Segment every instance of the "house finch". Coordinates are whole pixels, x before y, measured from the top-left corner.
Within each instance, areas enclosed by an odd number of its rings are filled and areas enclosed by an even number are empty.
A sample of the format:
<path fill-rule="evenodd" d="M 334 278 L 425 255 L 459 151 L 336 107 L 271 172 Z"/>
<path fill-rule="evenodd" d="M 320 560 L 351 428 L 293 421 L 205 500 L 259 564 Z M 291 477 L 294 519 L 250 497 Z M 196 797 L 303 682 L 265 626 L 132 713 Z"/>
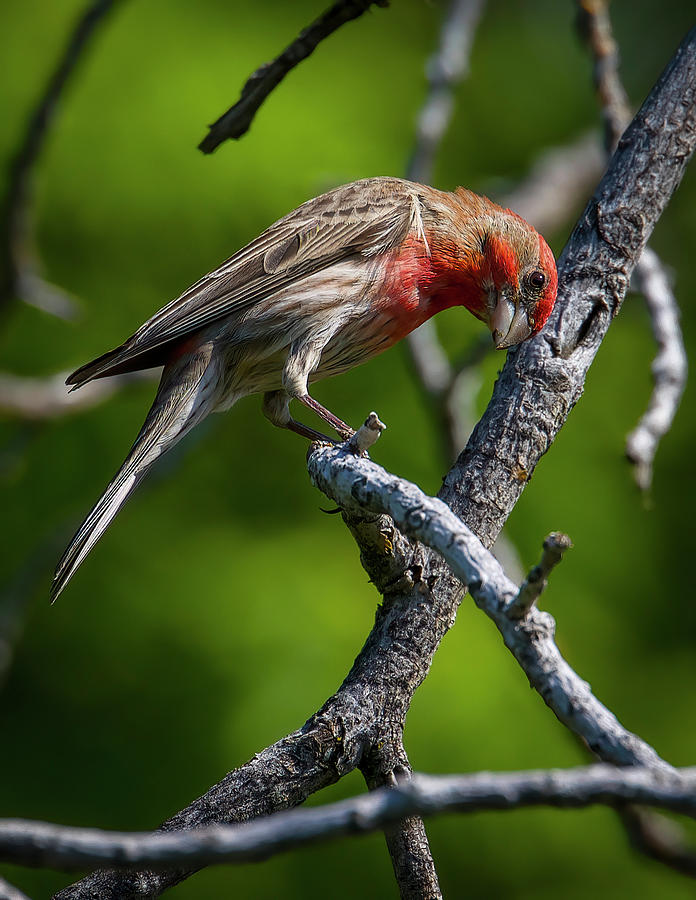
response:
<path fill-rule="evenodd" d="M 96 378 L 162 365 L 164 369 L 155 401 L 124 464 L 78 530 L 57 567 L 51 594 L 54 600 L 152 464 L 209 413 L 228 409 L 243 395 L 264 393 L 263 410 L 272 423 L 315 441 L 325 436 L 290 417 L 289 400 L 298 399 L 345 439 L 353 430 L 308 394 L 308 383 L 348 370 L 391 346 L 442 309 L 462 305 L 490 327 L 496 349 L 511 347 L 538 332 L 548 318 L 556 298 L 557 278 L 554 258 L 544 239 L 519 216 L 463 188 L 448 193 L 400 179 L 383 177 L 364 180 L 340 187 L 300 206 L 160 310 L 120 346 L 77 370 L 66 381 L 76 388 Z"/>

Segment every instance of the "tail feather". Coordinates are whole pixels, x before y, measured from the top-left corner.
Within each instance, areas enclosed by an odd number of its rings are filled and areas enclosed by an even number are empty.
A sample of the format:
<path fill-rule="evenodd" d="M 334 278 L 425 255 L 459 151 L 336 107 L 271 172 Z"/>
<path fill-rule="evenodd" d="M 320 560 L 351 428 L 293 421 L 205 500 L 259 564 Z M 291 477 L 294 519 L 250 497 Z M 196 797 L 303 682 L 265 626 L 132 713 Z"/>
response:
<path fill-rule="evenodd" d="M 109 485 L 103 495 L 95 505 L 74 536 L 58 564 L 51 588 L 50 596 L 51 604 L 56 600 L 74 573 L 86 557 L 130 495 L 147 473 L 152 463 L 139 468 L 128 460 Z"/>
<path fill-rule="evenodd" d="M 123 465 L 77 531 L 58 564 L 51 589 L 51 602 L 55 601 L 120 509 L 160 456 L 175 444 L 213 409 L 218 374 L 214 365 L 210 366 L 213 355 L 212 344 L 205 344 L 170 368 L 166 369 L 153 405 L 133 446 Z"/>
<path fill-rule="evenodd" d="M 67 377 L 66 384 L 75 390 L 93 379 L 116 375 L 164 365 L 167 361 L 171 348 L 166 345 L 140 352 L 133 348 L 129 340 L 119 347 L 106 353 L 81 367 Z"/>

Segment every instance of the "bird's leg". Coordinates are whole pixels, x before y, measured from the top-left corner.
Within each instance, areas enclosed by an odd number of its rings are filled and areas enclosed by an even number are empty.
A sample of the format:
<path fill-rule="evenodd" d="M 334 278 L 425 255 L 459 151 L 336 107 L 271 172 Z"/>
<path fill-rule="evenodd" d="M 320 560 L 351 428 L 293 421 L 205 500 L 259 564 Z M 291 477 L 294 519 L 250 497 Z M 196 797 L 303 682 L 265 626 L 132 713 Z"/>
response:
<path fill-rule="evenodd" d="M 285 394 L 300 401 L 333 428 L 343 440 L 350 438 L 356 431 L 311 397 L 308 392 L 309 375 L 318 368 L 323 350 L 330 337 L 329 332 L 324 331 L 317 335 L 307 335 L 293 342 L 289 350 L 282 374 L 282 382 Z M 290 416 L 289 412 L 285 412 L 288 420 L 299 426 Z M 291 427 L 288 423 L 283 427 Z"/>
<path fill-rule="evenodd" d="M 343 440 L 347 440 L 355 434 L 355 430 L 332 413 L 315 400 L 307 393 L 295 395 L 297 399 L 321 418 L 335 430 Z"/>
<path fill-rule="evenodd" d="M 276 426 L 290 430 L 312 441 L 336 443 L 334 439 L 299 422 L 292 418 L 289 413 L 289 396 L 284 390 L 278 390 L 265 393 L 262 407 L 264 415 Z"/>

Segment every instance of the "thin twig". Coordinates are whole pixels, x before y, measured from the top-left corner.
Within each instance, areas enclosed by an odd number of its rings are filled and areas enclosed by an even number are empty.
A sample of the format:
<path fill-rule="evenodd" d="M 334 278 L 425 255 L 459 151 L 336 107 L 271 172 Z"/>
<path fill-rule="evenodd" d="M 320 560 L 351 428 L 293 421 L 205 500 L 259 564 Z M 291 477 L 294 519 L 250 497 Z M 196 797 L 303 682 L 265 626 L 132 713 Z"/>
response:
<path fill-rule="evenodd" d="M 610 153 L 615 150 L 621 136 L 631 119 L 630 104 L 618 74 L 619 62 L 618 47 L 613 36 L 607 0 L 578 0 L 578 26 L 592 53 L 594 61 L 594 83 L 599 98 L 605 126 L 605 143 Z"/>
<path fill-rule="evenodd" d="M 117 0 L 91 0 L 78 18 L 56 67 L 49 79 L 20 143 L 9 165 L 8 189 L 0 214 L 0 308 L 7 307 L 14 297 L 63 317 L 71 315 L 74 308 L 69 295 L 61 289 L 45 282 L 40 274 L 41 265 L 34 244 L 31 223 L 31 189 L 33 173 L 66 87 L 96 30 Z"/>
<path fill-rule="evenodd" d="M 384 827 L 384 834 L 401 900 L 442 900 L 442 894 L 424 823 L 420 815 L 408 815 L 399 821 L 388 824 Z M 366 755 L 359 767 L 370 791 L 404 786 L 414 778 L 403 744 L 403 733 L 401 727 L 396 738 L 378 743 Z"/>
<path fill-rule="evenodd" d="M 508 608 L 508 615 L 514 619 L 525 619 L 547 586 L 549 574 L 562 559 L 564 552 L 572 546 L 571 542 L 567 535 L 559 532 L 553 532 L 544 540 L 542 557 L 539 564 L 532 569 L 520 588 L 519 592 Z"/>
<path fill-rule="evenodd" d="M 175 865 L 198 866 L 263 860 L 292 848 L 347 835 L 366 834 L 413 815 L 433 815 L 446 812 L 466 813 L 543 806 L 572 809 L 595 805 L 630 801 L 694 817 L 696 813 L 696 772 L 692 769 L 673 770 L 668 773 L 642 768 L 624 769 L 602 765 L 570 769 L 446 776 L 416 775 L 392 788 L 381 788 L 361 796 L 320 807 L 291 810 L 239 825 L 209 827 L 183 832 L 162 833 L 114 832 L 14 819 L 0 820 L 0 859 L 30 866 L 48 866 L 65 870 L 105 864 L 116 867 L 146 866 L 157 870 Z"/>
<path fill-rule="evenodd" d="M 388 6 L 387 0 L 339 0 L 309 26 L 275 59 L 259 67 L 247 80 L 241 91 L 240 99 L 209 127 L 209 133 L 198 146 L 203 153 L 211 153 L 227 139 L 239 139 L 246 133 L 263 102 L 293 68 L 310 55 L 320 43 L 345 23 L 359 17 L 373 5 Z"/>
<path fill-rule="evenodd" d="M 626 455 L 633 465 L 634 478 L 640 489 L 646 492 L 651 486 L 654 460 L 660 440 L 670 429 L 686 385 L 687 361 L 679 320 L 678 305 L 662 262 L 650 248 L 646 248 L 636 267 L 635 276 L 646 302 L 658 351 L 652 365 L 653 391 L 646 411 L 635 428 L 626 438 Z M 607 0 L 579 0 L 579 27 L 587 42 L 594 59 L 594 80 L 605 123 L 605 141 L 608 154 L 614 151 L 630 119 L 630 105 L 619 75 L 619 52 L 613 36 Z"/>
<path fill-rule="evenodd" d="M 656 253 L 646 246 L 635 272 L 639 285 L 649 311 L 653 334 L 658 350 L 651 367 L 653 378 L 653 388 L 647 408 L 634 430 L 629 433 L 626 439 L 626 455 L 633 465 L 636 482 L 643 492 L 649 490 L 652 480 L 654 459 L 660 441 L 669 431 L 680 403 L 686 385 L 688 366 L 679 319 L 679 308 L 664 267 Z"/>

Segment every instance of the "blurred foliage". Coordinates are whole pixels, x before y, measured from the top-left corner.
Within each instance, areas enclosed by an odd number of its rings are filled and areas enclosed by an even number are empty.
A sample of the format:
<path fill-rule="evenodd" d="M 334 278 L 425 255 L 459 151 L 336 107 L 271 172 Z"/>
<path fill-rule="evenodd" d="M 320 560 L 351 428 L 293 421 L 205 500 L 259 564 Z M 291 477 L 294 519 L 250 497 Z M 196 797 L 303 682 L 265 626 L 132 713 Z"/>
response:
<path fill-rule="evenodd" d="M 1 585 L 21 576 L 33 595 L 26 629 L 0 703 L 0 815 L 124 829 L 153 827 L 264 746 L 301 724 L 340 683 L 371 625 L 376 599 L 341 520 L 318 511 L 327 501 L 308 485 L 302 440 L 267 425 L 255 397 L 199 428 L 160 468 L 116 521 L 54 609 L 47 605 L 48 583 L 60 546 L 95 499 L 129 448 L 154 391 L 139 384 L 92 411 L 42 426 L 0 421 L 0 486 L 3 494 Z M 19 304 L 1 325 L 0 367 L 20 373 L 45 374 L 78 365 L 121 341 L 158 307 L 297 203 L 334 185 L 370 175 L 403 173 L 441 13 L 439 3 L 407 0 L 374 11 L 336 33 L 271 96 L 246 137 L 205 159 L 195 148 L 210 122 L 232 103 L 248 73 L 281 49 L 323 7 L 320 2 L 268 0 L 260 4 L 152 0 L 120 4 L 86 56 L 68 92 L 37 173 L 37 224 L 48 277 L 81 298 L 80 320 L 66 324 Z M 674 427 L 660 448 L 650 502 L 639 496 L 623 458 L 623 440 L 644 408 L 650 389 L 651 336 L 642 301 L 630 296 L 593 366 L 582 400 L 511 516 L 508 531 L 527 566 L 536 561 L 544 534 L 562 528 L 575 541 L 542 604 L 557 616 L 559 646 L 617 716 L 675 764 L 693 764 L 696 617 L 692 574 L 694 398 L 688 391 Z M 570 140 L 598 123 L 588 60 L 574 33 L 572 2 L 497 0 L 489 4 L 474 46 L 471 77 L 459 90 L 456 119 L 441 151 L 435 182 L 446 189 L 460 183 L 495 195 L 520 177 L 545 146 Z M 440 819 L 427 826 L 446 895 L 471 898 L 692 897 L 694 887 L 676 875 L 632 855 L 614 814 L 600 809 L 579 812 L 533 811 Z M 408 715 L 407 745 L 415 768 L 433 773 L 579 764 L 588 757 L 531 690 L 490 623 L 466 601 Z M 378 835 L 287 854 L 260 865 L 207 870 L 171 892 L 172 898 L 397 896 L 383 839 Z M 432 421 L 400 348 L 318 389 L 319 399 L 353 423 L 375 408 L 390 427 L 372 455 L 387 467 L 436 492 L 444 470 Z M 0 152 L 6 160 L 84 0 L 25 0 L 0 6 L 4 64 Z M 627 88 L 635 105 L 644 97 L 693 19 L 691 0 L 640 1 L 613 8 Z M 687 344 L 695 344 L 696 177 L 690 172 L 656 231 L 653 243 L 675 275 Z M 34 897 L 45 897 L 72 877 L 5 867 L 2 872 Z M 475 339 L 478 323 L 461 311 L 449 311 L 441 330 L 453 354 Z M 356 773 L 311 802 L 322 802 L 365 789 Z M 490 353 L 479 403 L 482 410 L 501 359 Z M 572 222 L 550 240 L 559 253 Z"/>

